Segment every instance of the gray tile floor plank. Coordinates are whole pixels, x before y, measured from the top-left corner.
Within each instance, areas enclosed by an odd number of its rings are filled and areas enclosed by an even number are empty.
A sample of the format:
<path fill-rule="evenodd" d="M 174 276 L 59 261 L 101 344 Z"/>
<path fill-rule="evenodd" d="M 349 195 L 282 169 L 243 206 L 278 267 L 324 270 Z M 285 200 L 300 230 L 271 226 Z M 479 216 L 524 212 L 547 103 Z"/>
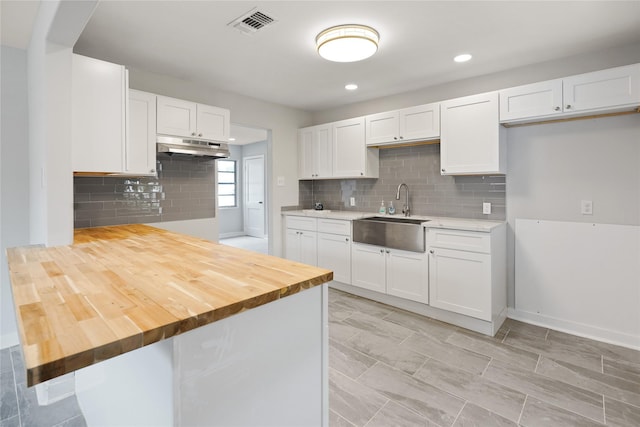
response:
<path fill-rule="evenodd" d="M 414 377 L 445 391 L 488 410 L 512 421 L 517 422 L 524 404 L 526 395 L 522 393 L 468 372 L 445 364 L 431 358 L 414 376 Z"/>
<path fill-rule="evenodd" d="M 547 335 L 549 330 L 549 329 L 507 318 L 503 324 L 502 328 L 506 328 L 510 332 L 516 332 L 534 337 L 545 339 Z"/>
<path fill-rule="evenodd" d="M 429 427 L 440 427 L 440 426 L 412 411 L 390 400 L 366 425 L 366 427 L 379 427 L 402 426 Z"/>
<path fill-rule="evenodd" d="M 572 412 L 602 423 L 604 422 L 604 412 L 602 395 L 573 386 L 554 379 L 548 378 L 538 374 L 521 370 L 501 361 L 492 360 L 484 374 L 484 378 L 497 382 L 503 385 Z"/>
<path fill-rule="evenodd" d="M 491 358 L 465 349 L 441 340 L 432 336 L 417 332 L 401 343 L 401 346 L 448 364 L 459 367 L 468 371 L 479 375 L 485 370 Z"/>
<path fill-rule="evenodd" d="M 640 353 L 635 350 L 578 336 L 572 335 L 562 332 L 550 330 L 546 340 L 553 342 L 558 342 L 569 345 L 577 351 L 590 352 L 595 354 L 599 354 L 612 359 L 631 362 L 640 366 Z"/>
<path fill-rule="evenodd" d="M 18 416 L 19 413 L 17 395 L 13 371 L 8 369 L 8 371 L 2 370 L 0 374 L 0 420 L 7 420 Z"/>
<path fill-rule="evenodd" d="M 330 408 L 348 421 L 357 426 L 363 426 L 387 403 L 388 399 L 381 394 L 368 387 L 367 386 L 355 381 L 335 370 L 330 368 L 329 373 L 329 389 L 330 387 L 329 402 Z"/>
<path fill-rule="evenodd" d="M 632 381 L 640 386 L 640 366 L 630 362 L 614 360 L 603 356 L 603 372 L 606 374 Z"/>
<path fill-rule="evenodd" d="M 397 310 L 384 317 L 384 320 L 390 322 L 394 323 L 423 334 L 435 337 L 443 341 L 455 332 L 458 328 L 452 325 L 409 312 L 401 310 Z"/>
<path fill-rule="evenodd" d="M 602 424 L 574 413 L 555 406 L 535 398 L 528 396 L 520 421 L 521 427 L 563 427 L 567 426 L 584 427 L 602 427 Z"/>
<path fill-rule="evenodd" d="M 630 405 L 610 398 L 605 396 L 605 406 L 606 426 L 624 427 L 635 427 L 640 426 L 640 407 Z"/>
<path fill-rule="evenodd" d="M 329 426 L 332 427 L 356 427 L 351 423 L 332 410 L 330 410 L 329 415 Z"/>
<path fill-rule="evenodd" d="M 354 314 L 342 321 L 342 323 L 351 326 L 360 330 L 369 332 L 382 338 L 387 339 L 391 342 L 400 343 L 408 337 L 413 334 L 413 331 L 402 326 L 383 320 L 378 317 L 373 316 L 369 314 L 356 312 Z"/>
<path fill-rule="evenodd" d="M 369 332 L 364 331 L 347 340 L 346 344 L 362 353 L 369 355 L 374 358 L 411 375 L 415 373 L 424 363 L 429 358 L 422 354 L 418 353 L 389 341 Z"/>
<path fill-rule="evenodd" d="M 600 394 L 640 407 L 640 386 L 636 383 L 617 377 L 597 372 L 561 361 L 557 361 L 542 357 L 536 369 L 536 373 Z"/>
<path fill-rule="evenodd" d="M 452 334 L 446 341 L 446 342 L 476 353 L 480 354 L 512 364 L 520 368 L 533 371 L 535 369 L 539 356 L 535 353 L 514 347 L 498 342 L 491 337 L 480 336 L 480 334 L 470 334 L 462 331 Z"/>
<path fill-rule="evenodd" d="M 330 338 L 329 345 L 329 366 L 347 376 L 353 379 L 355 379 L 378 361 L 348 346 L 334 340 Z"/>
<path fill-rule="evenodd" d="M 517 423 L 471 403 L 467 402 L 454 424 L 453 427 L 517 427 Z"/>
<path fill-rule="evenodd" d="M 551 342 L 539 337 L 512 331 L 510 330 L 503 342 L 509 345 L 539 354 L 557 360 L 561 360 L 596 371 L 602 372 L 602 355 L 589 351 L 582 351 L 562 342 Z"/>
<path fill-rule="evenodd" d="M 17 415 L 13 417 L 12 418 L 0 420 L 0 427 L 20 427 L 20 420 L 18 416 Z"/>
<path fill-rule="evenodd" d="M 23 426 L 54 426 L 63 422 L 82 415 L 75 395 L 68 397 L 50 405 L 44 406 L 39 406 L 37 400 L 35 387 L 27 388 L 25 384 L 18 384 L 18 403 L 21 421 Z"/>
<path fill-rule="evenodd" d="M 452 425 L 456 417 L 464 405 L 465 401 L 446 392 L 388 366 L 382 363 L 378 363 L 362 375 L 357 381 L 361 383 L 403 406 L 408 408 L 443 427 Z"/>

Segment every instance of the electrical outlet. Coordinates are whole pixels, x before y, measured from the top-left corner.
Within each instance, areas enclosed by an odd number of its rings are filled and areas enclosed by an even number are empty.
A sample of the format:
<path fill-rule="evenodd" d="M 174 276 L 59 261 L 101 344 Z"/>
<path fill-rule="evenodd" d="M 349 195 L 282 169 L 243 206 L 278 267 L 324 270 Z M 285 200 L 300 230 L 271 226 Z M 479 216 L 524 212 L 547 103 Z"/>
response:
<path fill-rule="evenodd" d="M 284 186 L 285 184 L 285 177 L 283 176 L 278 176 L 277 179 L 277 186 Z"/>
<path fill-rule="evenodd" d="M 582 200 L 581 203 L 581 214 L 586 215 L 592 215 L 593 213 L 593 202 L 590 200 Z"/>
<path fill-rule="evenodd" d="M 485 215 L 491 214 L 491 203 L 485 202 L 483 202 L 483 214 L 487 214 Z"/>
<path fill-rule="evenodd" d="M 350 206 L 352 207 L 356 206 L 355 197 L 350 197 Z"/>

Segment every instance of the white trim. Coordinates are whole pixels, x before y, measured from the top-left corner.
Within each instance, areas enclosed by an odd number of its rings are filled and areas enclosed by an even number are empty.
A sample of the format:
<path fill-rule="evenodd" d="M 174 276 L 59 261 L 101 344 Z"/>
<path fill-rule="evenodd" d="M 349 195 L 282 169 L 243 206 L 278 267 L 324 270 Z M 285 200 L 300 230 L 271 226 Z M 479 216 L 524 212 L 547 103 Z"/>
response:
<path fill-rule="evenodd" d="M 640 351 L 640 336 L 635 336 L 608 329 L 600 328 L 594 326 L 555 318 L 525 311 L 509 308 L 508 313 L 509 318 L 562 332 L 611 344 L 625 347 Z"/>

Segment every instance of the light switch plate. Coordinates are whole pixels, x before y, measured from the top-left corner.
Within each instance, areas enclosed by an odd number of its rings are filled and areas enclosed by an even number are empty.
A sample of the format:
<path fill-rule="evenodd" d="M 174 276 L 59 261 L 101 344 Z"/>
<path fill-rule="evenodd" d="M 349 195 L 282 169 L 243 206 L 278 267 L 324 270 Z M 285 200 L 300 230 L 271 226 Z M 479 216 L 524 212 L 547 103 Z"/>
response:
<path fill-rule="evenodd" d="M 350 206 L 352 207 L 356 206 L 355 197 L 350 197 Z"/>
<path fill-rule="evenodd" d="M 283 176 L 278 176 L 277 179 L 277 186 L 284 186 L 285 184 L 285 177 Z"/>
<path fill-rule="evenodd" d="M 592 215 L 593 213 L 593 202 L 590 200 L 581 200 L 581 214 L 586 215 Z"/>
<path fill-rule="evenodd" d="M 491 214 L 491 203 L 485 202 L 483 202 L 483 214 Z"/>

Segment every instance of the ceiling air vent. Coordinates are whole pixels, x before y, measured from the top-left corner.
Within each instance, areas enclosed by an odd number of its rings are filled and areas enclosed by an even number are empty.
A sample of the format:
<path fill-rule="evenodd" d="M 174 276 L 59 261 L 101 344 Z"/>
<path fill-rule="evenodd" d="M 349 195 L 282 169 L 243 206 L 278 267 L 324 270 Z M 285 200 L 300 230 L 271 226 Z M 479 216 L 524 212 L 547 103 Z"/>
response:
<path fill-rule="evenodd" d="M 256 8 L 254 8 L 228 24 L 228 25 L 237 29 L 243 33 L 250 35 L 277 21 L 265 13 L 260 11 Z"/>

